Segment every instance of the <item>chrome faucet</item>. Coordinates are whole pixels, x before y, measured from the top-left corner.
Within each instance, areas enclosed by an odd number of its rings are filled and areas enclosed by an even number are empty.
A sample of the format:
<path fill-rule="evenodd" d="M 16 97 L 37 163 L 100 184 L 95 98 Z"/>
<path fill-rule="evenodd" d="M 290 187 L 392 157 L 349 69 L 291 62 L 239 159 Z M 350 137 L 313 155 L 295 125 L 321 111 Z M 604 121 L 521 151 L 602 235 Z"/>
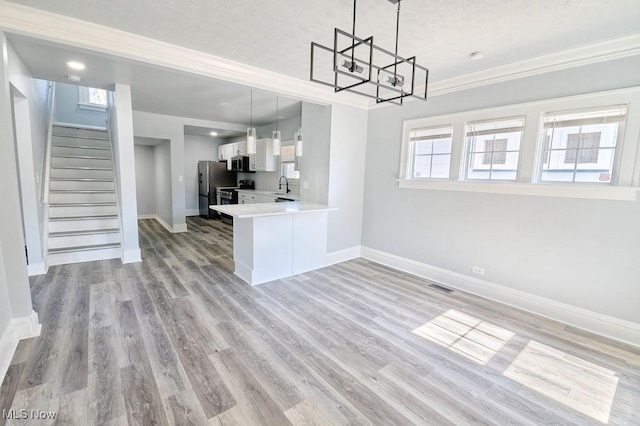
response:
<path fill-rule="evenodd" d="M 282 175 L 279 180 L 279 185 L 278 189 L 281 190 L 282 188 L 282 181 L 283 177 L 285 179 L 286 187 L 286 193 L 290 193 L 291 192 L 289 188 L 288 181 L 287 177 L 283 175 Z"/>

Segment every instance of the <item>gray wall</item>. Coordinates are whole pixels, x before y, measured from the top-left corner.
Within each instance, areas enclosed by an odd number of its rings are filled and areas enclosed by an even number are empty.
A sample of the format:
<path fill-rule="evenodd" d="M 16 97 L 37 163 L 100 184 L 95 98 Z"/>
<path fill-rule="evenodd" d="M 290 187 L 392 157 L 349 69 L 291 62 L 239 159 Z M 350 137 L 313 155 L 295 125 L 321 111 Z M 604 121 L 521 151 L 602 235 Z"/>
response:
<path fill-rule="evenodd" d="M 154 149 L 155 175 L 155 198 L 156 212 L 160 218 L 164 220 L 169 226 L 173 226 L 172 204 L 171 167 L 171 141 L 166 141 L 156 145 Z"/>
<path fill-rule="evenodd" d="M 299 161 L 301 187 L 300 192 L 300 199 L 304 201 L 323 204 L 328 204 L 330 151 L 331 141 L 331 106 L 325 106 L 304 102 L 302 108 L 303 148 L 303 155 Z M 304 188 L 304 182 L 308 182 L 308 189 Z"/>
<path fill-rule="evenodd" d="M 96 111 L 78 108 L 78 86 L 61 83 L 57 83 L 55 97 L 55 120 L 58 122 L 85 125 L 90 126 L 105 127 L 106 116 L 106 112 L 102 111 Z"/>
<path fill-rule="evenodd" d="M 485 268 L 484 280 L 639 324 L 640 278 L 640 202 L 628 202 L 423 190 L 399 189 L 397 183 L 403 120 L 590 92 L 640 85 L 640 56 L 561 71 L 430 98 L 427 102 L 411 102 L 402 107 L 395 106 L 372 110 L 369 114 L 362 245 L 368 247 L 470 276 L 473 264 Z"/>
<path fill-rule="evenodd" d="M 2 337 L 10 323 L 12 316 L 11 308 L 9 298 L 8 288 L 8 284 L 4 268 L 2 253 L 0 246 L 0 337 Z"/>
<path fill-rule="evenodd" d="M 184 172 L 185 186 L 185 208 L 187 215 L 191 214 L 196 215 L 199 213 L 199 196 L 198 169 L 198 161 L 217 161 L 217 149 L 223 139 L 204 136 L 184 135 L 184 146 L 185 152 L 184 156 L 185 166 Z"/>
<path fill-rule="evenodd" d="M 156 177 L 155 168 L 155 150 L 153 146 L 143 145 L 134 145 L 136 172 L 136 184 L 137 210 L 138 216 L 149 215 L 156 214 L 156 196 L 155 181 Z"/>

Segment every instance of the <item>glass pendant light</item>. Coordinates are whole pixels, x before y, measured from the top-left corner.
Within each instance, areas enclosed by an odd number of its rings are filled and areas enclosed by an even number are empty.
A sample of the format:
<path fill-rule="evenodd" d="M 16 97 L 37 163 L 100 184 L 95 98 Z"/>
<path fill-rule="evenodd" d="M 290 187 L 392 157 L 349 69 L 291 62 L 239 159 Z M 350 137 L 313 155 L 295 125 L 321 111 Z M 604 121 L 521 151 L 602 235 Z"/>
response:
<path fill-rule="evenodd" d="M 295 156 L 298 157 L 302 157 L 303 155 L 303 140 L 302 127 L 300 127 L 296 133 L 295 136 Z M 302 126 L 302 102 L 300 102 L 300 122 Z"/>
<path fill-rule="evenodd" d="M 278 122 L 279 106 L 278 95 L 276 98 L 276 116 L 275 129 L 273 132 L 273 155 L 278 156 L 282 155 L 281 154 L 281 133 L 278 129 Z"/>
<path fill-rule="evenodd" d="M 256 130 L 253 126 L 252 113 L 252 105 L 253 93 L 251 89 L 251 102 L 250 106 L 251 114 L 251 126 L 247 130 L 247 154 L 256 154 Z"/>

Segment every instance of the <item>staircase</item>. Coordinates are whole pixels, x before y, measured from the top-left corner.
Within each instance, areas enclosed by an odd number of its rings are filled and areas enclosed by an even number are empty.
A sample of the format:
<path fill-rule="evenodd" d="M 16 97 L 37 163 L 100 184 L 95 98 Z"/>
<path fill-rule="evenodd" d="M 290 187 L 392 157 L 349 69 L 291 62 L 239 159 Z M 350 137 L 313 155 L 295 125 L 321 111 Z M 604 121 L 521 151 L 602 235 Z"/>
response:
<path fill-rule="evenodd" d="M 114 175 L 111 144 L 108 131 L 58 125 L 52 127 L 51 155 L 49 177 L 48 258 L 48 265 L 56 265 L 114 258 L 120 257 L 120 224 Z"/>

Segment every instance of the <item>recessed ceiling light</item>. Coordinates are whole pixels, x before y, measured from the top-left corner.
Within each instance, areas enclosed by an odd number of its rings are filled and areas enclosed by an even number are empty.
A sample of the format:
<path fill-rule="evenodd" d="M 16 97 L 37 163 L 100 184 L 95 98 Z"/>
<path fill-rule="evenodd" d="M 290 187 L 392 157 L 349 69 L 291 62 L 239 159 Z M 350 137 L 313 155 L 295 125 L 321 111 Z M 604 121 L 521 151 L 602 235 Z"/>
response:
<path fill-rule="evenodd" d="M 67 66 L 72 69 L 81 71 L 85 69 L 85 65 L 79 62 L 73 61 L 69 61 L 71 62 L 67 62 Z"/>
<path fill-rule="evenodd" d="M 79 82 L 83 79 L 80 76 L 76 75 L 68 75 L 66 76 L 69 81 L 75 82 Z"/>
<path fill-rule="evenodd" d="M 223 102 L 219 104 L 221 105 L 221 106 L 225 108 L 231 107 L 231 103 L 227 102 Z"/>
<path fill-rule="evenodd" d="M 217 136 L 218 134 L 218 132 L 214 131 L 210 132 L 210 135 L 213 136 Z"/>
<path fill-rule="evenodd" d="M 483 58 L 484 55 L 483 52 L 479 51 L 474 51 L 476 52 L 473 52 L 469 55 L 470 59 L 474 60 L 478 60 Z"/>

